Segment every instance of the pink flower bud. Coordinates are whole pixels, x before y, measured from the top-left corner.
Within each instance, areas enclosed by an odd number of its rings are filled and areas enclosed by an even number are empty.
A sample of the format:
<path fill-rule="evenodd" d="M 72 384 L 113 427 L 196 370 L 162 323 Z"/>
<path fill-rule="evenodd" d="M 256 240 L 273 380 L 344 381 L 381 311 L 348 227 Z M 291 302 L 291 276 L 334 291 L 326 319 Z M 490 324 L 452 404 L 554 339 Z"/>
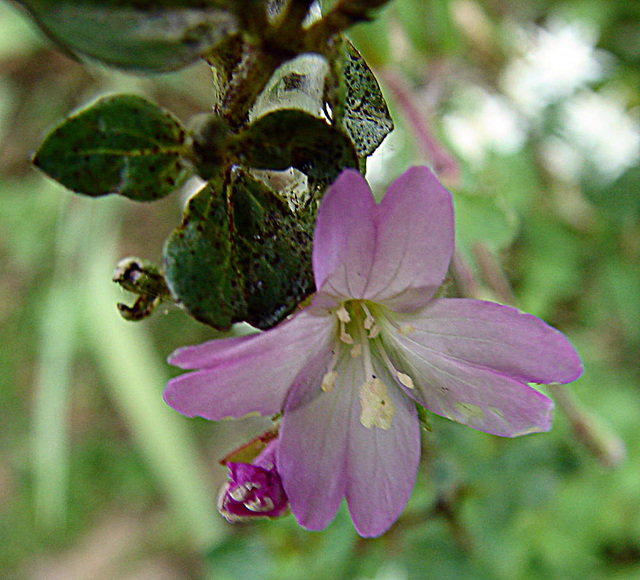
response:
<path fill-rule="evenodd" d="M 246 521 L 257 518 L 276 518 L 287 514 L 289 505 L 281 480 L 275 465 L 275 451 L 278 440 L 273 440 L 252 463 L 227 462 L 229 470 L 229 481 L 222 487 L 218 499 L 218 511 L 230 522 L 237 522 Z"/>

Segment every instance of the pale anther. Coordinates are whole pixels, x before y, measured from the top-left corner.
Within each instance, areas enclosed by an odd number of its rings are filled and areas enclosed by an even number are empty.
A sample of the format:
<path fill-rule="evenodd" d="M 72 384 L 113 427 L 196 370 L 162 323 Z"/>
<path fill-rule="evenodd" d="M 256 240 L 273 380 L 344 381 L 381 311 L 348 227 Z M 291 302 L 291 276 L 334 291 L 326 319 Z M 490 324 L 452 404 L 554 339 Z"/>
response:
<path fill-rule="evenodd" d="M 258 499 L 243 502 L 244 506 L 251 511 L 258 512 L 271 511 L 274 506 L 273 501 L 269 497 L 265 497 L 260 500 Z"/>
<path fill-rule="evenodd" d="M 364 311 L 366 316 L 364 322 L 364 327 L 366 330 L 370 330 L 375 323 L 375 319 L 372 315 L 365 303 L 361 304 L 363 311 Z"/>
<path fill-rule="evenodd" d="M 348 344 L 353 344 L 354 342 L 353 338 L 346 330 L 346 323 L 350 322 L 351 318 L 348 312 L 344 306 L 342 306 L 336 311 L 336 315 L 340 322 L 340 339 L 343 343 Z"/>
<path fill-rule="evenodd" d="M 366 316 L 363 324 L 366 331 L 368 331 L 368 336 L 371 340 L 375 338 L 380 334 L 380 329 L 377 324 L 375 319 L 368 308 L 365 303 L 360 304 Z"/>
<path fill-rule="evenodd" d="M 346 323 L 350 322 L 351 319 L 348 312 L 344 306 L 342 306 L 336 311 L 336 315 L 341 322 Z"/>
<path fill-rule="evenodd" d="M 235 501 L 241 501 L 254 489 L 261 489 L 261 485 L 249 482 L 247 484 L 241 485 L 236 486 L 229 490 L 229 496 Z"/>
<path fill-rule="evenodd" d="M 397 376 L 397 377 L 401 384 L 410 389 L 414 389 L 415 388 L 414 383 L 411 377 L 405 373 L 399 372 L 398 371 Z"/>
<path fill-rule="evenodd" d="M 353 338 L 346 330 L 345 325 L 341 320 L 340 325 L 340 339 L 343 343 L 348 344 L 353 344 L 354 342 Z"/>
<path fill-rule="evenodd" d="M 362 346 L 361 344 L 357 344 L 352 347 L 352 348 L 350 352 L 352 358 L 356 358 L 362 354 Z"/>
<path fill-rule="evenodd" d="M 337 371 L 329 371 L 323 376 L 321 387 L 324 392 L 330 392 L 334 388 L 337 375 Z"/>

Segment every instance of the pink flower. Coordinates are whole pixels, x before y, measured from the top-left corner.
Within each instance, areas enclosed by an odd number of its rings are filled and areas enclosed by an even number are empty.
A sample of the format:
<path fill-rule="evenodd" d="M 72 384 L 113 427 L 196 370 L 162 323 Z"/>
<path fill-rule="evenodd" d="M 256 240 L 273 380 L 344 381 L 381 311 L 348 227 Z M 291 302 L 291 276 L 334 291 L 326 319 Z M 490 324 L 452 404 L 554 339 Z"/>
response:
<path fill-rule="evenodd" d="M 482 431 L 508 437 L 550 429 L 553 403 L 526 383 L 568 383 L 582 374 L 580 358 L 564 336 L 541 320 L 507 306 L 471 299 L 435 299 L 434 294 L 443 281 L 455 246 L 451 197 L 426 167 L 411 168 L 391 184 L 381 204 L 376 204 L 363 177 L 354 170 L 345 170 L 324 197 L 317 217 L 313 253 L 313 267 L 317 291 L 310 305 L 275 328 L 257 335 L 208 342 L 175 351 L 169 362 L 186 369 L 201 369 L 171 380 L 164 393 L 166 402 L 180 413 L 215 420 L 254 413 L 269 415 L 283 411 L 276 457 L 279 473 L 296 521 L 309 530 L 321 530 L 331 521 L 344 497 L 358 533 L 369 538 L 384 533 L 401 514 L 414 486 L 420 454 L 420 431 L 415 402 L 440 415 Z"/>

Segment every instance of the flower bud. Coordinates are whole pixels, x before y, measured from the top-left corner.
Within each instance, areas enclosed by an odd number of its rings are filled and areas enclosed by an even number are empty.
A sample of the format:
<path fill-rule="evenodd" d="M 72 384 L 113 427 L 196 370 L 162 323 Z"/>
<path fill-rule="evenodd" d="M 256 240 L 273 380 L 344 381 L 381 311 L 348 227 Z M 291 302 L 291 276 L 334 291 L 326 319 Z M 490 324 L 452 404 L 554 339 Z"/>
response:
<path fill-rule="evenodd" d="M 259 518 L 276 518 L 288 514 L 288 500 L 275 464 L 275 452 L 277 441 L 273 439 L 255 459 L 252 463 L 229 462 L 225 465 L 229 468 L 229 481 L 222 487 L 218 499 L 218 510 L 228 521 L 234 523 Z"/>

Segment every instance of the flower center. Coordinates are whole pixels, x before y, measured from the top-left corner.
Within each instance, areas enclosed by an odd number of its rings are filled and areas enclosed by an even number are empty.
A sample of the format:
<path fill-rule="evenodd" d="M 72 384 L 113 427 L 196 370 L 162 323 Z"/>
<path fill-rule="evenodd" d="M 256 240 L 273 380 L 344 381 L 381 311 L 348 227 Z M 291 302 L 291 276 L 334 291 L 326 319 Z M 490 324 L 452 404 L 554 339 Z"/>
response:
<path fill-rule="evenodd" d="M 369 428 L 377 427 L 386 430 L 390 428 L 395 412 L 395 408 L 387 391 L 386 385 L 376 376 L 373 366 L 371 352 L 371 343 L 380 335 L 380 327 L 365 302 L 360 299 L 343 302 L 335 312 L 339 325 L 339 340 L 342 345 L 349 348 L 349 356 L 354 359 L 361 359 L 364 370 L 365 381 L 359 388 L 359 397 L 361 405 L 360 421 L 363 426 Z M 338 358 L 344 351 L 334 353 L 334 359 L 322 382 L 322 389 L 326 392 L 333 390 L 338 375 L 335 369 Z"/>

